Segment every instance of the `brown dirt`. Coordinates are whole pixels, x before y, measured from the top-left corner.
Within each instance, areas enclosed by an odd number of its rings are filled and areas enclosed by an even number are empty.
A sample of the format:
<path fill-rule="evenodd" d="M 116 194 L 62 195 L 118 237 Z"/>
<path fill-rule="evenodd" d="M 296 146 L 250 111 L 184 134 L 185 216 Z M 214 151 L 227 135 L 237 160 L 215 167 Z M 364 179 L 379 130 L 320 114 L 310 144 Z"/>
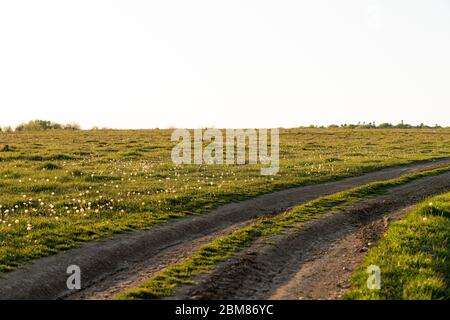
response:
<path fill-rule="evenodd" d="M 412 206 L 393 213 L 388 216 L 383 216 L 374 220 L 352 233 L 346 235 L 332 244 L 329 248 L 309 261 L 305 262 L 291 280 L 283 286 L 277 289 L 270 299 L 280 300 L 293 299 L 339 299 L 345 290 L 349 289 L 351 285 L 349 281 L 354 271 L 359 266 L 369 249 L 376 244 L 391 223 L 402 218 L 405 213 L 413 208 Z"/>
<path fill-rule="evenodd" d="M 311 200 L 315 198 L 376 181 L 394 178 L 406 173 L 418 170 L 431 168 L 440 164 L 450 163 L 450 158 L 417 163 L 406 166 L 388 168 L 364 175 L 321 184 L 293 188 L 262 195 L 248 200 L 224 205 L 201 215 L 179 219 L 157 225 L 148 230 L 131 232 L 118 235 L 112 238 L 89 242 L 77 248 L 51 256 L 34 260 L 25 267 L 0 276 L 0 299 L 49 299 L 77 297 L 84 298 L 108 298 L 115 289 L 110 288 L 127 288 L 148 276 L 174 260 L 180 251 L 188 254 L 205 241 L 210 240 L 228 228 L 232 228 L 260 216 L 280 213 L 291 207 Z M 84 292 L 75 292 L 67 290 L 66 285 L 67 276 L 66 271 L 68 266 L 75 264 L 81 268 L 82 286 Z"/>
<path fill-rule="evenodd" d="M 450 190 L 450 172 L 438 176 L 427 177 L 390 189 L 387 194 L 368 199 L 342 211 L 326 215 L 289 230 L 280 235 L 258 240 L 248 248 L 236 254 L 210 272 L 195 279 L 196 285 L 185 286 L 178 290 L 176 298 L 211 299 L 337 299 L 350 286 L 349 279 L 366 254 L 368 248 L 378 241 L 391 221 L 399 218 L 408 207 L 429 196 Z"/>

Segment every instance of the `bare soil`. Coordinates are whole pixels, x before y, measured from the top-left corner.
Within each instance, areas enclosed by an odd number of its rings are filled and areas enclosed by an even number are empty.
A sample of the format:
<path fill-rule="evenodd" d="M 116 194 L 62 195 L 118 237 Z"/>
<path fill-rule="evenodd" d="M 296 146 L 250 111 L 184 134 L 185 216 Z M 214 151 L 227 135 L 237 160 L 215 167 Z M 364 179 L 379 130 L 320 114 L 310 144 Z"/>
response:
<path fill-rule="evenodd" d="M 445 163 L 450 163 L 450 158 L 417 163 L 406 166 L 388 168 L 356 177 L 353 177 L 331 182 L 294 188 L 262 195 L 248 200 L 224 205 L 201 215 L 193 216 L 159 224 L 148 230 L 124 233 L 111 238 L 88 242 L 77 248 L 51 256 L 36 259 L 23 268 L 0 275 L 0 299 L 14 299 L 107 298 L 120 291 L 134 286 L 170 264 L 185 258 L 193 252 L 202 244 L 210 241 L 214 238 L 240 227 L 258 217 L 280 213 L 291 207 L 319 197 L 372 182 L 394 178 L 406 173 L 429 168 Z M 78 265 L 82 273 L 82 290 L 78 292 L 69 291 L 66 286 L 67 275 L 66 271 L 68 266 L 73 264 Z M 436 191 L 435 186 L 426 184 L 424 188 Z M 318 234 L 328 234 L 325 229 Z M 420 189 L 420 180 L 416 186 Z M 441 182 L 440 177 L 433 177 Z M 316 241 L 320 240 L 315 233 Z"/>

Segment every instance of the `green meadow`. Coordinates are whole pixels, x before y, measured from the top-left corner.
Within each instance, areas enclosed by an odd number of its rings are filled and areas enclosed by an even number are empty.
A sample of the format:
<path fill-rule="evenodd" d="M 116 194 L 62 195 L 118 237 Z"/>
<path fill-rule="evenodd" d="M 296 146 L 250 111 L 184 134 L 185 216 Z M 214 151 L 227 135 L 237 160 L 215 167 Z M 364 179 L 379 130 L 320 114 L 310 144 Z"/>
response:
<path fill-rule="evenodd" d="M 280 130 L 280 169 L 277 175 L 263 177 L 260 173 L 261 165 L 174 165 L 171 159 L 171 150 L 177 142 L 170 141 L 172 130 L 53 130 L 30 132 L 0 132 L 0 272 L 16 269 L 28 260 L 72 248 L 83 242 L 129 230 L 150 228 L 154 224 L 207 211 L 221 204 L 244 199 L 263 193 L 301 185 L 317 183 L 357 175 L 384 167 L 407 164 L 415 161 L 450 156 L 450 129 L 395 129 L 300 128 Z"/>

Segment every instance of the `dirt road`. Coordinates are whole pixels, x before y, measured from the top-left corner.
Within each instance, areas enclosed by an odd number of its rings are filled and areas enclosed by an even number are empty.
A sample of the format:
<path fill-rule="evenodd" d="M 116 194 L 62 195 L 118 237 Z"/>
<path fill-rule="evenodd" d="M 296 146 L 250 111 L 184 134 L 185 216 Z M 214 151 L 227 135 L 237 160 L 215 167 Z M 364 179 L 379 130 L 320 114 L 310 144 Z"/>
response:
<path fill-rule="evenodd" d="M 257 241 L 252 245 L 221 264 L 212 271 L 196 279 L 196 286 L 187 286 L 178 291 L 178 298 L 213 299 L 337 299 L 350 286 L 349 279 L 366 254 L 369 247 L 376 243 L 390 222 L 398 219 L 417 202 L 429 196 L 450 190 L 450 172 L 437 176 L 427 177 L 390 189 L 387 194 L 371 198 L 339 212 L 331 213 L 318 219 L 312 220 L 303 225 L 279 235 Z"/>

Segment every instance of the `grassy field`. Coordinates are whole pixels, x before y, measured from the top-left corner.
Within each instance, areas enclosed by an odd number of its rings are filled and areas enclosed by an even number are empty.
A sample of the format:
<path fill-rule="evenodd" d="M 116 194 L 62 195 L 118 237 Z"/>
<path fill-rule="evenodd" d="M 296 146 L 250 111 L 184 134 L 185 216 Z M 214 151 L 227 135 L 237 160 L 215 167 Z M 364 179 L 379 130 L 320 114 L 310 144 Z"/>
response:
<path fill-rule="evenodd" d="M 363 264 L 356 272 L 353 279 L 353 289 L 344 295 L 345 299 L 450 299 L 450 287 L 449 283 L 450 267 L 450 193 L 427 199 L 402 220 L 393 224 L 379 244 L 370 250 Z M 368 275 L 365 271 L 369 265 L 376 265 L 380 267 L 381 275 L 381 288 L 377 290 L 367 290 L 366 282 Z"/>
<path fill-rule="evenodd" d="M 191 165 L 175 166 L 171 161 L 170 152 L 175 143 L 170 141 L 171 130 L 115 131 L 111 130 L 73 131 L 54 130 L 39 132 L 0 133 L 0 272 L 8 271 L 18 267 L 27 260 L 71 248 L 83 242 L 127 230 L 148 228 L 157 223 L 189 215 L 201 213 L 223 203 L 240 200 L 262 193 L 294 186 L 322 182 L 360 174 L 383 167 L 404 164 L 418 160 L 450 156 L 450 129 L 290 129 L 280 131 L 280 172 L 274 176 L 260 176 L 260 165 Z"/>

